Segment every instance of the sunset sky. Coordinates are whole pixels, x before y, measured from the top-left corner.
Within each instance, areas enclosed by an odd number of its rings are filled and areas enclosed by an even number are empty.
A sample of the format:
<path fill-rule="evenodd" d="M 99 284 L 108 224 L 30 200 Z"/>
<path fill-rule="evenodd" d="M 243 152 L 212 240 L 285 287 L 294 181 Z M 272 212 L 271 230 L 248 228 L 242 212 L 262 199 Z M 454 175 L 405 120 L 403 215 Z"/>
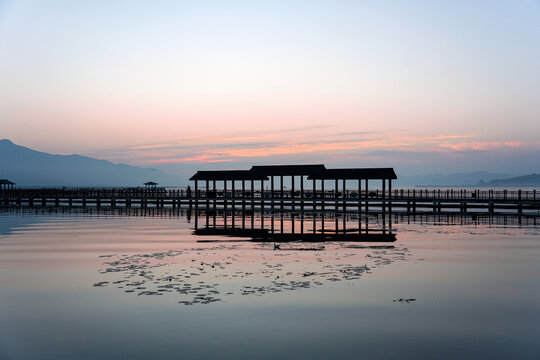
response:
<path fill-rule="evenodd" d="M 0 137 L 34 149 L 59 154 L 77 153 L 112 161 L 157 168 L 175 174 L 189 173 L 196 168 L 246 168 L 253 164 L 292 163 L 323 163 L 335 167 L 392 166 L 401 174 L 485 170 L 520 174 L 540 172 L 540 0 L 416 1 L 296 1 L 194 1 L 0 1 Z"/>

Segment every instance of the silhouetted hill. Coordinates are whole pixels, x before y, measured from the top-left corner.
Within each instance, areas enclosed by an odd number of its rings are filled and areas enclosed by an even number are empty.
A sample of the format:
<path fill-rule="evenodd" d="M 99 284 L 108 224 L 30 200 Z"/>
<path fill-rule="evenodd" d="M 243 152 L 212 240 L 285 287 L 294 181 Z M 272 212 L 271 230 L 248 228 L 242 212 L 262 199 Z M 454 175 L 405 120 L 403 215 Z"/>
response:
<path fill-rule="evenodd" d="M 475 185 L 482 181 L 487 182 L 497 179 L 513 178 L 516 175 L 501 173 L 491 173 L 483 171 L 476 171 L 469 173 L 459 173 L 443 175 L 441 174 L 415 175 L 409 176 L 405 176 L 398 174 L 398 178 L 396 182 L 396 186 L 410 187 L 411 186 L 444 186 L 448 187 L 455 186 L 477 186 Z"/>
<path fill-rule="evenodd" d="M 497 179 L 487 182 L 483 182 L 478 184 L 478 186 L 501 187 L 531 187 L 540 186 L 540 174 L 533 173 L 535 174 L 520 176 L 507 179 Z"/>
<path fill-rule="evenodd" d="M 158 182 L 160 186 L 178 186 L 180 179 L 157 170 L 132 166 L 124 164 L 116 164 L 109 161 L 96 159 L 79 155 L 55 155 L 37 151 L 15 144 L 9 140 L 3 138 L 0 142 L 0 178 L 5 178 L 15 182 L 17 187 L 32 186 L 86 186 L 90 187 L 135 186 L 142 186 L 143 182 L 152 181 Z"/>

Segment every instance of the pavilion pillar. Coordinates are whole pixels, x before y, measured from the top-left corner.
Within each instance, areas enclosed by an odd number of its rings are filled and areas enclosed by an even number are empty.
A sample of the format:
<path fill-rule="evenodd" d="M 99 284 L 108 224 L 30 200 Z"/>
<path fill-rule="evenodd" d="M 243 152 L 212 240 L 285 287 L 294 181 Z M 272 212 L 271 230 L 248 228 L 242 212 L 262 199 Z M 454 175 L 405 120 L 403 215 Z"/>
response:
<path fill-rule="evenodd" d="M 224 180 L 224 207 L 226 210 L 227 204 L 227 180 Z"/>
<path fill-rule="evenodd" d="M 206 202 L 206 206 L 208 209 L 209 205 L 209 181 L 207 178 L 206 183 L 206 194 L 205 194 L 207 199 Z"/>
<path fill-rule="evenodd" d="M 294 199 L 295 193 L 295 177 L 293 174 L 291 177 L 291 201 L 292 207 L 294 210 L 295 203 Z"/>
<path fill-rule="evenodd" d="M 304 177 L 302 174 L 300 177 L 300 191 L 301 205 L 301 209 L 305 208 L 304 207 Z"/>
<path fill-rule="evenodd" d="M 244 211 L 245 207 L 245 179 L 242 179 L 242 208 Z"/>
<path fill-rule="evenodd" d="M 386 193 L 385 195 L 386 187 L 386 180 L 384 179 L 382 179 L 382 210 L 383 214 L 385 213 L 386 209 Z"/>
<path fill-rule="evenodd" d="M 261 179 L 260 181 L 261 193 L 261 212 L 264 208 L 264 180 Z"/>
<path fill-rule="evenodd" d="M 255 179 L 251 179 L 250 181 L 251 199 L 251 203 L 250 205 L 252 210 L 254 206 L 255 189 L 254 180 Z"/>
<path fill-rule="evenodd" d="M 284 178 L 282 174 L 280 177 L 280 191 L 281 205 L 281 209 L 285 208 L 284 207 L 283 196 L 284 198 L 284 187 L 283 180 Z"/>
<path fill-rule="evenodd" d="M 361 210 L 361 203 L 362 205 L 361 200 L 361 179 L 358 179 L 358 211 L 360 214 Z"/>
<path fill-rule="evenodd" d="M 321 209 L 324 210 L 325 206 L 325 190 L 324 186 L 325 184 L 325 180 L 323 179 L 321 179 L 321 188 L 322 196 Z"/>
<path fill-rule="evenodd" d="M 235 185 L 236 181 L 235 180 L 231 180 L 232 186 L 232 190 L 231 190 L 232 192 L 231 197 L 234 199 L 235 198 Z M 233 199 L 232 203 L 234 204 L 234 200 Z"/>
<path fill-rule="evenodd" d="M 198 204 L 198 180 L 195 180 L 195 188 L 194 186 L 195 194 L 195 207 L 197 210 Z M 146 208 L 146 205 L 145 206 Z"/>
<path fill-rule="evenodd" d="M 312 185 L 313 189 L 312 194 L 313 192 L 312 198 L 313 196 L 313 210 L 316 210 L 316 180 L 314 177 L 312 180 Z M 314 218 L 315 220 L 315 216 L 314 214 Z"/>
<path fill-rule="evenodd" d="M 273 211 L 274 207 L 274 175 L 270 176 L 271 186 L 271 208 Z"/>
<path fill-rule="evenodd" d="M 369 191 L 368 184 L 368 180 L 366 177 L 365 182 L 365 195 L 366 193 L 365 202 L 365 210 L 366 214 L 369 213 Z M 366 225 L 367 227 L 367 224 Z"/>
<path fill-rule="evenodd" d="M 346 211 L 347 204 L 346 203 L 347 199 L 346 198 L 346 179 L 341 180 L 343 181 L 343 210 Z"/>
<path fill-rule="evenodd" d="M 214 211 L 217 205 L 217 197 L 216 184 L 216 180 L 213 180 L 213 185 L 214 199 L 214 203 L 213 201 L 214 207 Z"/>
<path fill-rule="evenodd" d="M 304 196 L 304 176 L 303 174 L 300 178 L 300 193 L 302 199 Z"/>
<path fill-rule="evenodd" d="M 389 193 L 388 200 L 389 200 L 388 209 L 391 214 L 392 210 L 392 179 L 389 179 L 388 182 L 389 189 Z"/>
<path fill-rule="evenodd" d="M 335 180 L 334 192 L 335 192 L 334 196 L 335 210 L 336 212 L 338 209 L 338 195 L 339 185 L 337 177 Z"/>

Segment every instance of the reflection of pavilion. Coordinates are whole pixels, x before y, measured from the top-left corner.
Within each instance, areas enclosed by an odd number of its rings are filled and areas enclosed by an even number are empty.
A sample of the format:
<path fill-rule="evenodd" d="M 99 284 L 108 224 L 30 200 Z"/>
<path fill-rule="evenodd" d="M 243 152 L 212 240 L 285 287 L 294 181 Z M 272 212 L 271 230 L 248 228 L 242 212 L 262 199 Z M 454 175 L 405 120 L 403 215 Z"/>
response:
<path fill-rule="evenodd" d="M 363 217 L 356 213 L 321 213 L 269 212 L 210 210 L 204 211 L 195 211 L 195 235 L 208 236 L 224 236 L 249 238 L 253 241 L 287 242 L 292 241 L 317 242 L 334 241 L 367 242 L 396 242 L 396 236 L 393 232 L 391 216 L 376 216 L 376 222 L 370 224 L 369 217 Z M 200 224 L 204 221 L 204 225 Z"/>

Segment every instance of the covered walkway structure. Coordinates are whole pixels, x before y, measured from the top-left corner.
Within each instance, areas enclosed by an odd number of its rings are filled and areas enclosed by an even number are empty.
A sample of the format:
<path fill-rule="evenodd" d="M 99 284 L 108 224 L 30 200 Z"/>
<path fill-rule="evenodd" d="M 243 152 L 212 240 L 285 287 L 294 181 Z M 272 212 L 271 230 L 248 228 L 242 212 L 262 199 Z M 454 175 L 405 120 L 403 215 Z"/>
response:
<path fill-rule="evenodd" d="M 254 166 L 249 170 L 235 170 L 199 171 L 189 179 L 194 182 L 194 189 L 193 198 L 198 199 L 203 198 L 207 200 L 224 201 L 231 199 L 232 203 L 239 201 L 253 201 L 257 199 L 264 206 L 265 202 L 269 203 L 273 209 L 277 202 L 282 209 L 286 204 L 295 207 L 298 203 L 303 209 L 306 204 L 312 205 L 314 210 L 319 206 L 324 209 L 328 202 L 342 205 L 345 210 L 347 206 L 360 207 L 364 202 L 367 210 L 368 202 L 377 200 L 382 201 L 383 211 L 385 210 L 386 200 L 391 198 L 392 182 L 397 176 L 392 168 L 362 168 L 328 169 L 321 163 L 311 165 L 272 165 Z M 381 187 L 376 186 L 370 191 L 369 180 L 381 181 Z M 236 188 L 236 182 L 241 182 L 241 191 Z M 216 182 L 222 182 L 223 188 L 216 187 Z M 246 192 L 246 182 L 250 186 Z M 205 186 L 201 187 L 201 180 Z"/>
<path fill-rule="evenodd" d="M 0 190 L 10 190 L 14 189 L 14 186 L 16 184 L 6 179 L 0 179 Z"/>

